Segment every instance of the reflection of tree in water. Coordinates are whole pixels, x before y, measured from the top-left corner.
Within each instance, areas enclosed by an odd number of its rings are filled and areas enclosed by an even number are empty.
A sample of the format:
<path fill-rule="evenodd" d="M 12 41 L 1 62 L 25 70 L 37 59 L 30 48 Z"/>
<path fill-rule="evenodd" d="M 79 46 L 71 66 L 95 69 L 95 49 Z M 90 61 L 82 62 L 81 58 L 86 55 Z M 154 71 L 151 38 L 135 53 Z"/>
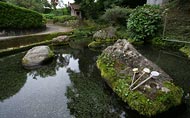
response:
<path fill-rule="evenodd" d="M 26 78 L 27 71 L 22 68 L 21 61 L 20 61 L 23 56 L 23 54 L 18 54 L 14 56 L 7 57 L 0 59 L 0 91 L 0 101 L 2 101 L 9 98 L 10 97 L 14 95 L 18 92 L 20 91 L 20 90 L 24 85 L 26 81 L 27 76 Z"/>
<path fill-rule="evenodd" d="M 116 104 L 118 104 L 117 100 L 110 95 L 109 91 L 106 90 L 107 87 L 100 75 L 99 71 L 96 67 L 96 65 L 95 61 L 97 57 L 95 52 L 90 51 L 86 49 L 81 53 L 76 54 L 78 55 L 73 55 L 74 57 L 79 59 L 79 63 L 80 73 L 77 73 L 69 69 L 68 70 L 69 75 L 72 82 L 73 82 L 73 86 L 68 87 L 66 95 L 69 98 L 68 107 L 73 115 L 78 118 L 87 118 L 112 117 L 116 118 L 121 116 L 120 115 L 124 112 L 119 107 L 115 108 Z"/>
<path fill-rule="evenodd" d="M 69 64 L 69 60 L 71 57 L 72 56 L 68 54 L 64 54 L 62 53 L 64 52 L 55 54 L 55 56 L 54 60 L 50 63 L 49 64 L 37 69 L 33 70 L 28 73 L 30 76 L 33 76 L 33 79 L 37 79 L 37 77 L 40 77 L 45 78 L 49 76 L 54 76 L 56 75 L 56 71 L 58 71 L 60 67 L 61 68 L 65 67 Z"/>

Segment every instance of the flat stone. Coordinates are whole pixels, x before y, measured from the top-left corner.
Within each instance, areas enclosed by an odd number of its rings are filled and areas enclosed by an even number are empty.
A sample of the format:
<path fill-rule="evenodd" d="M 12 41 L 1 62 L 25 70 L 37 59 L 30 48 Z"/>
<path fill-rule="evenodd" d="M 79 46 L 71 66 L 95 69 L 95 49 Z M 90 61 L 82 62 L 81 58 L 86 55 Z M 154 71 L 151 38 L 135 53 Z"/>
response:
<path fill-rule="evenodd" d="M 63 36 L 59 36 L 55 38 L 52 39 L 52 43 L 54 44 L 58 44 L 67 43 L 71 40 L 70 39 L 68 36 L 64 35 Z"/>

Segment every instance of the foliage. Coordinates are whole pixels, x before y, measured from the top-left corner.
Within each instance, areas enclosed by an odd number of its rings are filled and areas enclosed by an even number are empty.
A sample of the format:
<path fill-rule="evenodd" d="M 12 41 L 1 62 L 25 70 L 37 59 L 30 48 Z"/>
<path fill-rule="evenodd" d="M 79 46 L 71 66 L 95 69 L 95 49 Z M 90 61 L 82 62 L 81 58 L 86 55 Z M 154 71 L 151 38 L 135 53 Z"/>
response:
<path fill-rule="evenodd" d="M 58 23 L 63 23 L 70 20 L 76 20 L 78 18 L 75 16 L 65 15 L 63 16 L 55 16 L 53 19 L 53 23 L 60 22 Z"/>
<path fill-rule="evenodd" d="M 79 38 L 86 37 L 91 37 L 95 32 L 97 28 L 94 26 L 91 26 L 87 27 L 80 27 L 74 30 L 73 35 L 75 37 L 81 37 Z"/>
<path fill-rule="evenodd" d="M 33 10 L 38 12 L 42 12 L 41 13 L 44 11 L 44 6 L 49 7 L 51 7 L 51 5 L 49 4 L 47 0 L 7 0 L 7 2 L 13 4 L 14 5 L 18 5 L 16 6 L 22 7 Z"/>
<path fill-rule="evenodd" d="M 81 38 L 84 37 L 92 37 L 94 33 L 98 30 L 102 28 L 102 25 L 99 25 L 94 22 L 91 20 L 83 20 L 78 28 L 74 30 L 73 35 L 75 37 Z"/>
<path fill-rule="evenodd" d="M 99 10 L 97 4 L 93 1 L 95 0 L 82 0 L 84 1 L 80 3 L 81 7 L 81 9 L 83 17 L 90 19 L 94 19 L 98 18 L 99 11 L 97 10 Z"/>
<path fill-rule="evenodd" d="M 26 81 L 27 73 L 27 71 L 23 69 L 21 65 L 22 65 L 20 59 L 25 55 L 18 55 L 18 53 L 16 57 L 16 55 L 13 57 L 7 57 L 1 58 L 0 75 L 0 85 L 1 83 L 0 90 L 0 102 L 3 102 L 3 100 L 7 99 L 14 95 L 18 92 L 20 91 L 20 90 L 24 85 Z M 4 64 L 1 63 L 4 62 Z M 2 61 L 5 60 L 7 61 Z"/>
<path fill-rule="evenodd" d="M 43 16 L 47 19 L 54 19 L 55 15 L 53 14 L 43 14 Z"/>
<path fill-rule="evenodd" d="M 129 16 L 132 11 L 131 9 L 127 8 L 122 8 L 118 6 L 114 7 L 110 9 L 107 9 L 103 16 L 102 15 L 102 19 L 106 21 L 106 22 L 111 24 L 113 25 L 117 25 L 117 24 L 121 25 L 125 25 L 126 21 L 129 17 Z"/>
<path fill-rule="evenodd" d="M 115 5 L 116 6 L 126 7 L 128 6 L 133 8 L 139 5 L 144 5 L 142 4 L 146 3 L 146 0 L 139 0 L 141 1 L 137 0 L 96 0 L 96 3 L 95 0 L 75 0 L 75 3 L 79 4 L 81 6 L 80 10 L 82 11 L 82 16 L 89 19 L 96 19 L 104 13 L 106 9 L 108 9 Z"/>
<path fill-rule="evenodd" d="M 54 19 L 54 18 L 58 20 L 59 19 L 61 19 L 62 16 L 63 18 L 63 15 L 68 15 L 69 18 L 69 13 L 67 8 L 60 8 L 62 9 L 57 9 L 53 10 L 49 13 L 47 14 L 43 14 L 43 16 L 47 19 Z M 61 16 L 59 18 L 57 16 Z M 65 17 L 67 16 L 64 16 Z"/>
<path fill-rule="evenodd" d="M 148 37 L 149 38 L 155 37 L 158 32 L 161 26 L 161 19 L 162 13 L 160 8 L 158 7 L 160 6 L 152 5 L 145 5 L 141 7 L 137 7 L 131 14 L 129 20 L 128 18 L 127 27 L 128 29 L 132 38 L 136 41 L 143 40 L 143 41 L 147 41 Z"/>
<path fill-rule="evenodd" d="M 129 35 L 127 31 L 126 27 L 121 27 L 117 29 L 116 35 L 118 39 L 128 39 Z"/>
<path fill-rule="evenodd" d="M 69 15 L 68 9 L 66 8 L 60 8 L 62 9 L 58 9 L 51 11 L 51 14 L 54 14 L 56 16 Z"/>
<path fill-rule="evenodd" d="M 45 21 L 42 15 L 36 12 L 23 8 L 18 7 L 2 2 L 0 2 L 0 20 L 0 29 L 12 28 L 19 29 L 34 28 L 41 27 L 45 25 Z"/>

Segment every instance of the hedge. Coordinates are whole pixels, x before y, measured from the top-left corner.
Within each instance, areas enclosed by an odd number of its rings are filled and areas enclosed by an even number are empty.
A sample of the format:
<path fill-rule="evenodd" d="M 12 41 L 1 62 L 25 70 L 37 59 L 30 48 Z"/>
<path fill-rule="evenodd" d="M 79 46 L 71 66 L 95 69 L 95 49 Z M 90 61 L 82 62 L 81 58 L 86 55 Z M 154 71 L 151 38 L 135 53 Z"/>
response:
<path fill-rule="evenodd" d="M 25 29 L 41 27 L 45 25 L 45 20 L 41 14 L 37 12 L 23 8 L 12 5 L 2 2 L 0 2 L 0 29 L 12 29 L 10 28 L 17 29 Z"/>

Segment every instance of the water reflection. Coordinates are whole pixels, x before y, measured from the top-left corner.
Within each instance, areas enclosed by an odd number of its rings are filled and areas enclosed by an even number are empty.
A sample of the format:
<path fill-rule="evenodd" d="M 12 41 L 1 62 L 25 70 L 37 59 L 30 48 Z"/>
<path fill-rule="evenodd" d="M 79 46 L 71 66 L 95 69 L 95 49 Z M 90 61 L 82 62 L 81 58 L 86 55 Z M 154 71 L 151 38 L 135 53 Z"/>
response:
<path fill-rule="evenodd" d="M 14 95 L 18 92 L 20 91 L 20 90 L 24 85 L 26 81 L 26 77 L 27 71 L 23 70 L 20 59 L 23 55 L 22 52 L 21 54 L 13 55 L 8 57 L 2 58 L 0 60 L 0 101 L 3 102 L 3 100 L 7 99 Z"/>
<path fill-rule="evenodd" d="M 190 92 L 190 87 L 189 89 L 190 83 L 189 79 L 190 77 L 190 72 L 189 74 L 190 66 L 190 61 L 185 57 L 179 51 L 169 50 L 163 50 L 156 48 L 148 46 L 144 47 L 139 48 L 139 50 L 142 54 L 155 63 L 159 66 L 174 79 L 175 84 L 179 85 L 181 87 L 185 90 L 186 93 Z"/>
<path fill-rule="evenodd" d="M 28 71 L 22 68 L 20 60 L 25 55 L 22 53 L 0 59 L 0 118 L 5 118 L 44 118 L 102 118 L 106 117 L 111 118 L 144 118 L 136 112 L 131 110 L 130 109 L 127 104 L 123 103 L 122 100 L 113 93 L 101 77 L 100 73 L 96 66 L 95 62 L 99 53 L 88 50 L 84 47 L 81 49 L 74 49 L 67 47 L 53 47 L 55 52 L 55 57 L 52 63 L 50 64 L 34 70 Z M 190 68 L 190 62 L 174 56 L 169 56 L 165 53 L 160 53 L 159 50 L 147 49 L 138 49 L 147 57 L 155 62 L 174 78 L 176 83 L 185 89 L 187 94 L 189 91 L 189 83 L 188 79 L 190 75 L 188 71 Z M 180 118 L 186 118 L 190 116 L 190 109 L 189 104 L 185 107 L 179 108 L 156 117 L 163 118 L 167 117 Z"/>
<path fill-rule="evenodd" d="M 116 118 L 125 117 L 126 115 L 125 111 L 124 111 L 122 106 L 119 105 L 119 101 L 117 100 L 115 96 L 113 98 L 112 92 L 108 90 L 107 84 L 103 81 L 97 68 L 96 69 L 96 64 L 95 62 L 97 58 L 98 53 L 92 52 L 88 50 L 84 50 L 79 54 L 73 54 L 74 57 L 79 59 L 79 63 L 80 73 L 74 71 L 69 69 L 67 71 L 73 84 L 67 88 L 66 96 L 69 98 L 68 107 L 73 115 L 78 118 L 101 118 L 105 117 L 112 118 Z"/>
<path fill-rule="evenodd" d="M 181 106 L 178 108 L 173 109 L 170 111 L 163 114 L 164 116 L 164 117 L 183 118 L 189 118 L 190 116 L 190 98 L 188 95 L 190 92 L 190 71 L 190 61 L 183 55 L 178 51 L 170 50 L 171 49 L 165 50 L 164 50 L 156 48 L 149 46 L 142 46 L 144 47 L 139 47 L 138 49 L 142 54 L 155 63 L 159 66 L 174 79 L 174 83 L 179 86 L 182 87 L 185 93 L 183 94 L 186 96 L 184 100 L 185 104 Z"/>

